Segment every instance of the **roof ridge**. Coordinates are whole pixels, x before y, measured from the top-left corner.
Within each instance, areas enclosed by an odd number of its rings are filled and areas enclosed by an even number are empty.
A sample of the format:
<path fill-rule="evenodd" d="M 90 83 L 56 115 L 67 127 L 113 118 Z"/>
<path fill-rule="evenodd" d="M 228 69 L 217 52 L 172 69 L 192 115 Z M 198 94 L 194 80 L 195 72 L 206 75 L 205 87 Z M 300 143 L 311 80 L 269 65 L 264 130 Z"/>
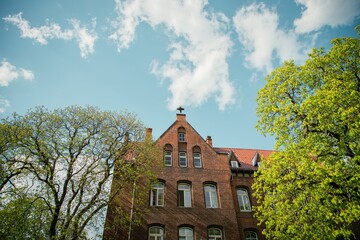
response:
<path fill-rule="evenodd" d="M 251 148 L 247 148 L 231 147 L 214 147 L 212 148 L 217 148 L 222 149 L 220 148 L 225 149 L 234 150 L 238 149 L 239 150 L 253 150 L 268 151 L 274 151 L 276 150 L 268 149 L 261 149 Z"/>

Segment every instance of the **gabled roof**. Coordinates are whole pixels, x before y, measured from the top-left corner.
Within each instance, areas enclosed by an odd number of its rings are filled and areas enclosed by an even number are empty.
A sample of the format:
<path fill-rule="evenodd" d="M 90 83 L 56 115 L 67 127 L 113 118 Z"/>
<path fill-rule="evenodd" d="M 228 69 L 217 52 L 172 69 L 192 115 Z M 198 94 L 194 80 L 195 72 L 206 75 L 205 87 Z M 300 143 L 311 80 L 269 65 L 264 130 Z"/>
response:
<path fill-rule="evenodd" d="M 218 153 L 226 153 L 230 154 L 233 153 L 236 157 L 240 163 L 239 170 L 256 170 L 257 168 L 257 164 L 253 164 L 253 161 L 255 157 L 256 163 L 259 162 L 259 158 L 260 156 L 266 158 L 267 158 L 275 151 L 271 150 L 250 149 L 232 148 L 224 148 L 214 147 L 213 149 Z"/>
<path fill-rule="evenodd" d="M 228 157 L 229 161 L 237 161 L 240 165 L 240 161 L 239 160 L 233 151 L 232 150 L 228 153 Z"/>
<path fill-rule="evenodd" d="M 205 143 L 204 146 L 205 146 L 215 152 L 215 151 L 211 146 L 206 143 L 206 141 L 196 130 L 189 122 L 185 120 L 184 123 L 189 126 L 200 139 Z M 181 121 L 178 120 L 176 120 L 166 129 L 156 141 L 156 142 L 158 141 L 166 135 L 174 126 L 175 125 Z M 186 116 L 186 114 L 178 114 L 176 115 Z M 185 127 L 184 125 L 183 127 Z"/>

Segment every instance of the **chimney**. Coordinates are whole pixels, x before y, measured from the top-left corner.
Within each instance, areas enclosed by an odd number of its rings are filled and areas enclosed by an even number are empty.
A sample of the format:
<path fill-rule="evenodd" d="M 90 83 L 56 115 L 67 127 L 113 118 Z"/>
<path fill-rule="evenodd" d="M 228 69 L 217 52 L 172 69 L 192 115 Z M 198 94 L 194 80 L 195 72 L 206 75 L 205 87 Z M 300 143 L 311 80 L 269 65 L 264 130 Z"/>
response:
<path fill-rule="evenodd" d="M 124 139 L 124 143 L 128 143 L 129 141 L 129 133 L 127 130 L 125 133 Z"/>
<path fill-rule="evenodd" d="M 151 142 L 152 138 L 152 128 L 146 128 L 146 132 L 145 139 L 146 142 Z"/>
<path fill-rule="evenodd" d="M 212 146 L 212 140 L 211 136 L 207 136 L 206 140 L 207 144 L 211 146 L 212 148 L 213 144 Z"/>

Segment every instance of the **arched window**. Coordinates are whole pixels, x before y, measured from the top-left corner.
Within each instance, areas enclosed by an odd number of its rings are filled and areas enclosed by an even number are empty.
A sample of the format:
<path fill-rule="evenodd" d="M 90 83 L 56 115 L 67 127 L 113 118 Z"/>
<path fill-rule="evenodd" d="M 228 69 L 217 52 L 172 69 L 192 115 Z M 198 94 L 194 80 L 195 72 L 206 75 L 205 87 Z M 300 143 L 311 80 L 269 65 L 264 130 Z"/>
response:
<path fill-rule="evenodd" d="M 204 187 L 205 200 L 205 204 L 206 208 L 218 208 L 218 204 L 217 193 L 216 185 L 212 184 L 205 184 Z"/>
<path fill-rule="evenodd" d="M 237 191 L 237 196 L 240 209 L 240 211 L 246 212 L 250 212 L 251 210 L 251 205 L 249 199 L 248 191 L 246 189 L 242 188 L 238 188 Z"/>
<path fill-rule="evenodd" d="M 201 151 L 200 147 L 196 146 L 193 149 L 193 159 L 194 167 L 197 168 L 202 168 L 202 162 Z"/>
<path fill-rule="evenodd" d="M 148 236 L 148 240 L 163 240 L 164 238 L 164 231 L 163 227 L 159 226 L 153 226 L 149 228 Z"/>
<path fill-rule="evenodd" d="M 186 142 L 186 132 L 184 127 L 179 127 L 178 130 L 178 141 L 181 142 Z"/>
<path fill-rule="evenodd" d="M 151 191 L 150 202 L 150 206 L 164 206 L 164 183 L 162 182 L 158 182 L 154 184 L 153 185 Z"/>
<path fill-rule="evenodd" d="M 180 227 L 179 230 L 179 240 L 193 240 L 194 238 L 194 236 L 193 229 L 189 227 Z"/>
<path fill-rule="evenodd" d="M 257 233 L 253 231 L 246 231 L 244 232 L 245 238 L 245 240 L 258 240 Z"/>
<path fill-rule="evenodd" d="M 192 206 L 191 193 L 191 185 L 187 183 L 179 183 L 178 186 L 178 206 L 181 207 L 190 207 Z"/>
<path fill-rule="evenodd" d="M 222 240 L 223 238 L 222 234 L 222 230 L 218 228 L 209 228 L 208 231 L 208 240 Z"/>
<path fill-rule="evenodd" d="M 187 167 L 187 156 L 186 152 L 182 151 L 180 151 L 179 154 L 179 166 L 182 167 Z"/>
<path fill-rule="evenodd" d="M 167 166 L 172 166 L 172 146 L 170 144 L 166 144 L 164 148 L 164 165 Z"/>

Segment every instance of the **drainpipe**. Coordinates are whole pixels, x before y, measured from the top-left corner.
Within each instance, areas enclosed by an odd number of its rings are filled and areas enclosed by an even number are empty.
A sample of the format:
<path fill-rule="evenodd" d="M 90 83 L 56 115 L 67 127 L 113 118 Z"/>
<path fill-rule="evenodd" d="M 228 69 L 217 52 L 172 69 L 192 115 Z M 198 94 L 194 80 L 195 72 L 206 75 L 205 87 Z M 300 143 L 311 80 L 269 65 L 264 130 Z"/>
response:
<path fill-rule="evenodd" d="M 135 192 L 136 186 L 136 182 L 134 179 L 133 186 L 132 197 L 131 204 L 130 219 L 129 229 L 128 234 L 128 240 L 131 240 L 132 224 L 133 216 L 134 204 Z"/>

